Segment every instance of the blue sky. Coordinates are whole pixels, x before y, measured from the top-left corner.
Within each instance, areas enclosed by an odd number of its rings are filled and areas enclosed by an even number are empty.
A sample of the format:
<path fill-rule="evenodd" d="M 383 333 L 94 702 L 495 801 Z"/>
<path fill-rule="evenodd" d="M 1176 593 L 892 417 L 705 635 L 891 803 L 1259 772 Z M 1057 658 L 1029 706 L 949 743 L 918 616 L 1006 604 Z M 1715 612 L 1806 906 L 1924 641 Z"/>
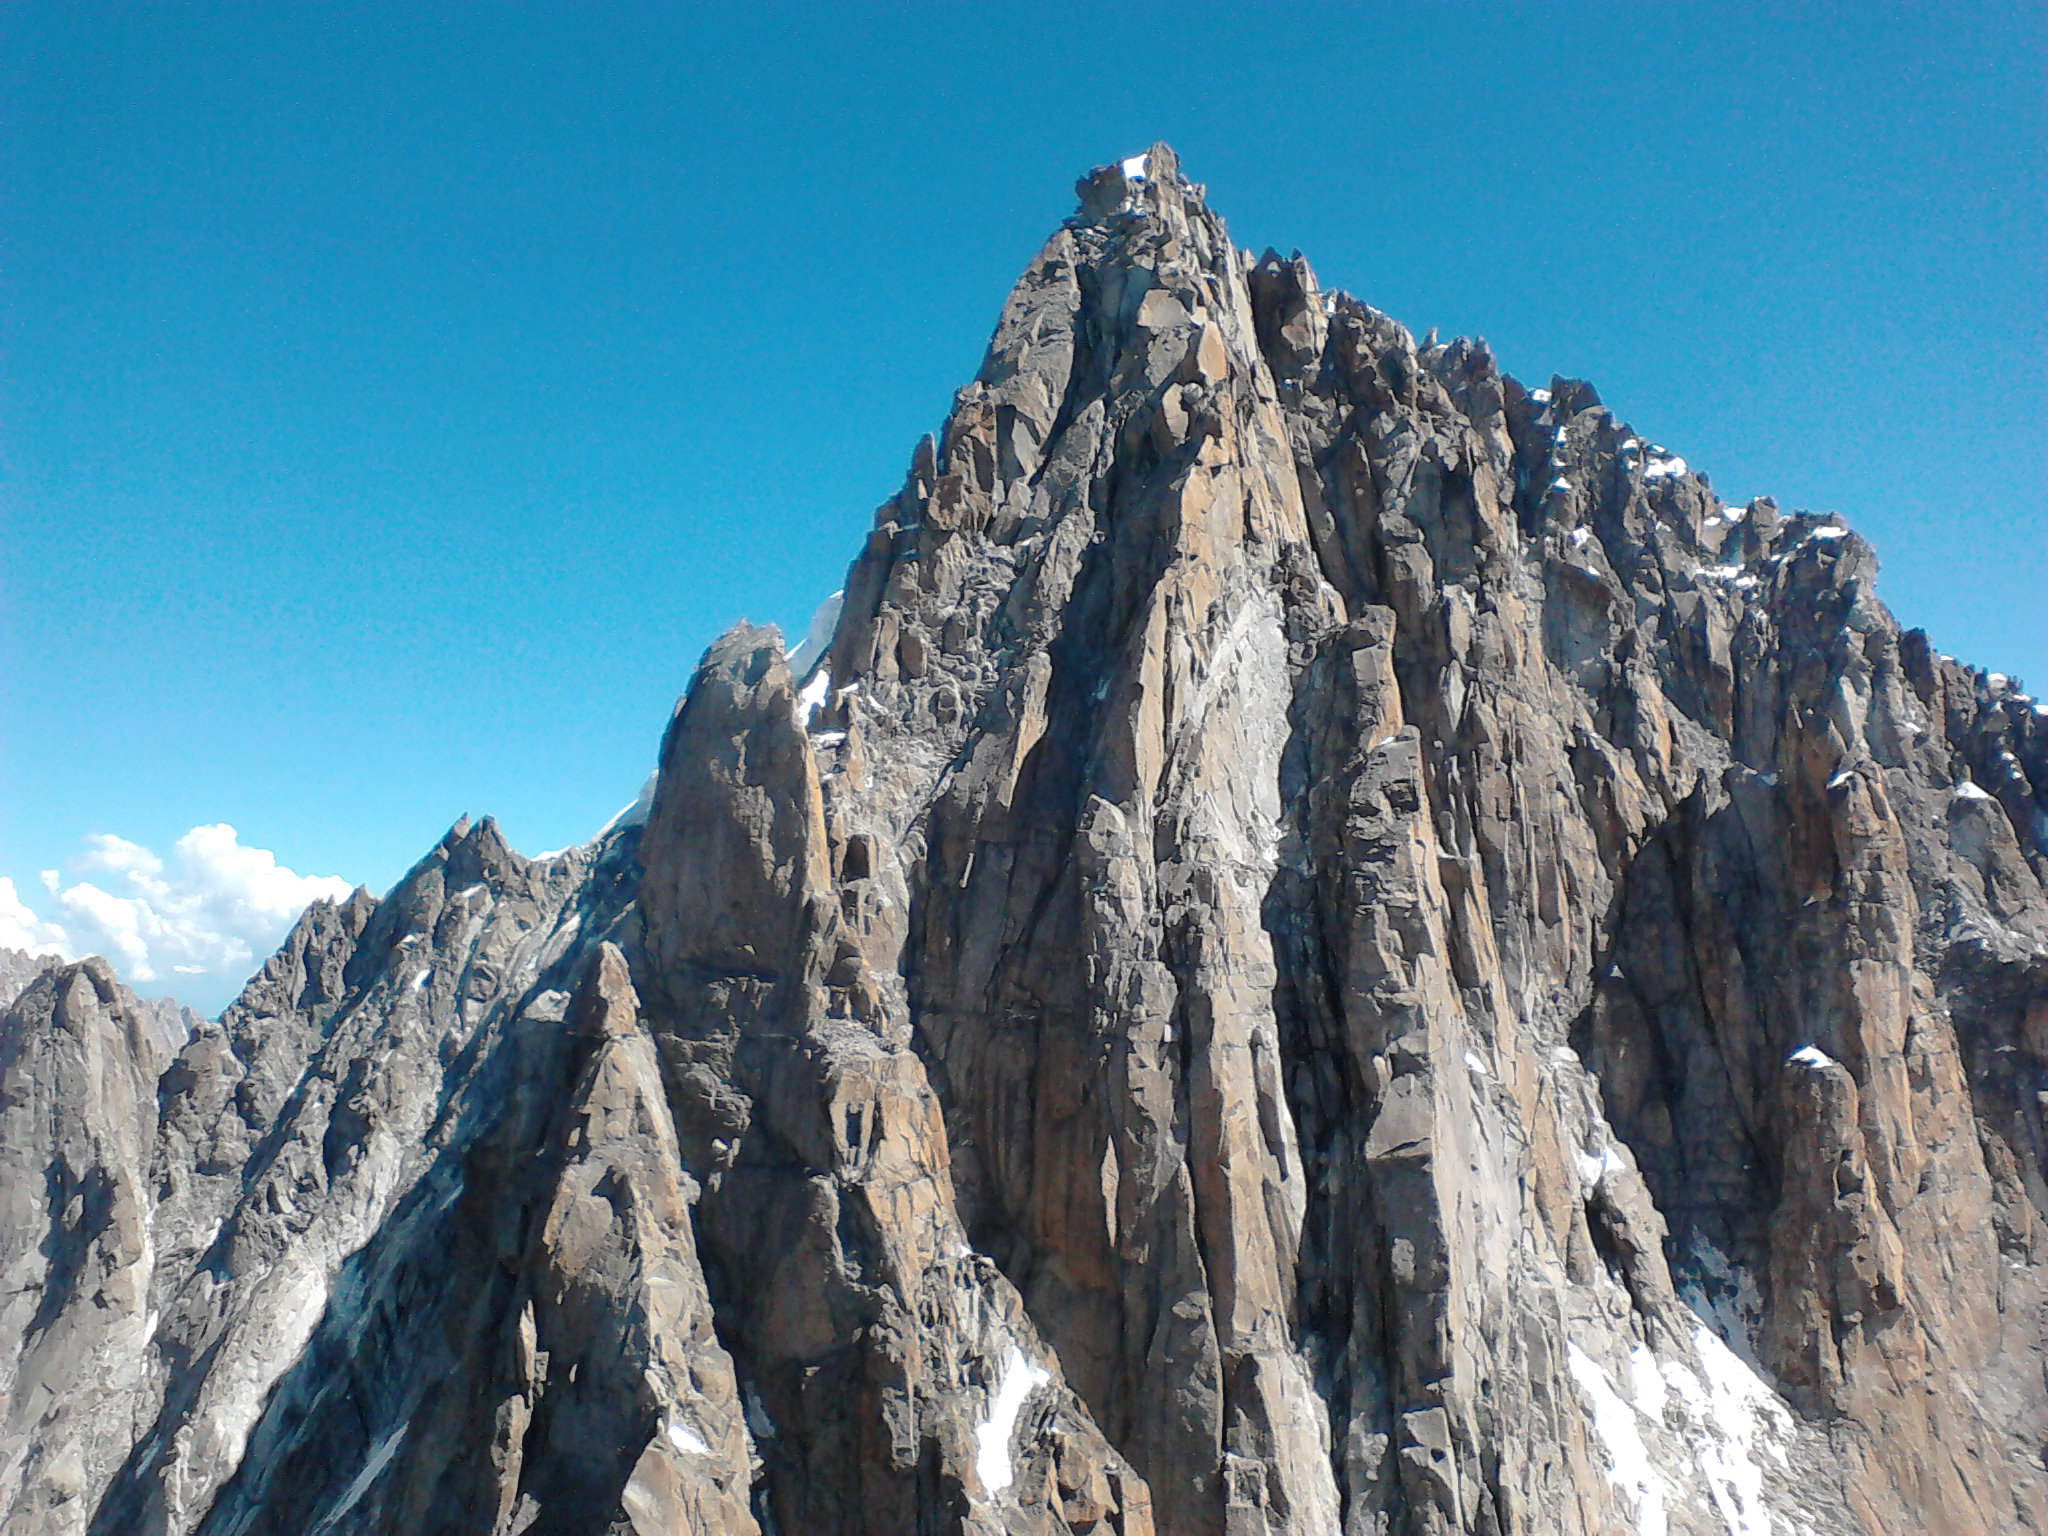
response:
<path fill-rule="evenodd" d="M 0 17 L 0 872 L 38 919 L 93 933 L 169 924 L 129 962 L 212 1007 L 300 894 L 276 868 L 386 887 L 461 811 L 493 812 L 527 851 L 582 840 L 635 792 L 702 646 L 738 616 L 800 626 L 979 356 L 1007 286 L 1071 204 L 1076 174 L 1165 137 L 1245 245 L 1303 249 L 1322 275 L 1422 330 L 1485 335 L 1511 373 L 1591 377 L 1611 407 L 1737 495 L 1842 511 L 1878 545 L 1887 600 L 1952 653 L 2048 684 L 2044 402 L 2048 11 L 2037 5 L 790 6 L 109 4 L 15 0 Z"/>

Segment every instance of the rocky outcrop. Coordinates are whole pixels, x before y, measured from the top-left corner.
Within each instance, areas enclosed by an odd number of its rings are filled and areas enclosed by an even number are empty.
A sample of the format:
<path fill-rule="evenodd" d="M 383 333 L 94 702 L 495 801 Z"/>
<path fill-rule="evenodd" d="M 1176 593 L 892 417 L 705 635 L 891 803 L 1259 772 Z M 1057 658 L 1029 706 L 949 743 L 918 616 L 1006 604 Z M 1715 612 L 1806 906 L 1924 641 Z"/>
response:
<path fill-rule="evenodd" d="M 762 1450 L 761 1513 L 771 1529 L 823 1533 L 917 1530 L 949 1513 L 959 1528 L 1151 1532 L 1144 1486 L 1102 1437 L 1003 1271 L 972 1246 L 957 1212 L 947 1125 L 918 1053 L 900 979 L 883 988 L 868 963 L 877 903 L 841 896 L 850 852 L 827 826 L 818 764 L 776 634 L 742 627 L 713 646 L 670 730 L 642 850 L 641 949 L 651 1012 L 688 1158 L 707 1172 L 699 1225 L 726 1304 L 729 1335 L 748 1372 Z"/>
<path fill-rule="evenodd" d="M 175 1056 L 203 1021 L 195 1011 L 169 997 L 135 997 L 131 1004 L 142 1020 L 144 1030 L 165 1060 Z M 58 955 L 44 953 L 32 953 L 0 947 L 0 1010 L 12 1003 L 43 973 L 66 964 Z"/>
<path fill-rule="evenodd" d="M 1240 252 L 1166 148 L 1097 172 L 1007 302 L 981 369 L 878 514 L 811 662 L 793 672 L 775 632 L 741 626 L 712 646 L 670 726 L 650 803 L 585 847 L 534 862 L 464 821 L 385 898 L 315 906 L 234 1007 L 165 1062 L 98 963 L 46 971 L 0 1020 L 9 1285 L 1 1303 L 9 1529 L 58 1532 L 1070 1532 L 1216 1536 L 1600 1533 L 1962 1535 L 2045 1530 L 2048 1004 L 2048 715 L 2010 681 L 1942 658 L 1876 601 L 1873 552 L 1837 518 L 1725 505 L 1685 462 L 1629 432 L 1580 381 L 1525 389 L 1477 342 L 1423 340 L 1284 257 Z"/>
<path fill-rule="evenodd" d="M 0 1273 L 5 1276 L 0 1306 L 0 1392 L 9 1455 L 0 1482 L 7 1529 L 31 1536 L 75 1530 L 129 1445 L 127 1408 L 149 1333 L 147 1302 L 156 1257 L 151 1238 L 149 1164 L 157 1123 L 154 1089 L 161 1066 L 136 1002 L 100 959 L 47 968 L 15 999 L 0 1033 Z"/>
<path fill-rule="evenodd" d="M 31 953 L 0 946 L 0 1007 L 12 1004 L 28 986 L 44 973 L 65 963 L 58 955 L 47 953 Z"/>

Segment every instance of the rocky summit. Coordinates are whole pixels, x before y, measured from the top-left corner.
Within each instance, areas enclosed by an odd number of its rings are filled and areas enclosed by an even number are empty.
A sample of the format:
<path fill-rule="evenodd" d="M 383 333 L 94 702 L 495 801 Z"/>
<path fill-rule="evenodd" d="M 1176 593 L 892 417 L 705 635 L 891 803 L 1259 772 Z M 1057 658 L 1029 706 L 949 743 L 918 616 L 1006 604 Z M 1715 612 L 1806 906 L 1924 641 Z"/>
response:
<path fill-rule="evenodd" d="M 578 849 L 522 858 L 488 821 L 458 823 L 385 898 L 316 904 L 221 1019 L 166 1037 L 99 960 L 29 967 L 0 1027 L 0 1527 L 11 1536 L 657 1536 L 1855 1536 L 2047 1533 L 2048 708 L 1899 628 L 1876 596 L 1873 551 L 1837 518 L 1725 504 L 1683 459 L 1636 436 L 1579 380 L 1524 388 L 1477 342 L 1424 340 L 1285 257 L 1240 251 L 1165 146 L 1095 172 L 1006 302 L 981 368 L 875 519 L 812 655 L 743 624 L 712 645 L 669 726 L 650 803 Z"/>

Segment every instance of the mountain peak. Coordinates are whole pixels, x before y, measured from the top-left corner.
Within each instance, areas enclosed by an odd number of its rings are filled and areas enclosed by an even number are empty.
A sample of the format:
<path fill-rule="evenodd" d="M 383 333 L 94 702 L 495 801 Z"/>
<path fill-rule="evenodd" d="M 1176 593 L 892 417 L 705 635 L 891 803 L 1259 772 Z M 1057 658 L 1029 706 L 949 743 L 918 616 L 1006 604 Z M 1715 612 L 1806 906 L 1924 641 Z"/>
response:
<path fill-rule="evenodd" d="M 2048 1535 L 2040 1452 L 2048 1235 L 2048 718 L 2008 680 L 1956 665 L 1877 601 L 1873 552 L 1837 518 L 1724 505 L 1694 464 L 1635 433 L 1581 381 L 1525 388 L 1475 338 L 1441 342 L 1319 282 L 1301 254 L 1241 253 L 1166 145 L 1098 169 L 1005 301 L 981 367 L 877 514 L 795 677 L 776 632 L 740 624 L 710 646 L 668 728 L 643 830 L 529 862 L 465 817 L 383 901 L 316 905 L 231 1010 L 161 1074 L 94 990 L 34 982 L 0 1023 L 0 1186 L 15 1211 L 0 1386 L 41 1409 L 4 1429 L 6 1527 L 70 1534 L 405 1530 L 1022 1531 L 1118 1536 L 1448 1536 L 1674 1529 Z"/>

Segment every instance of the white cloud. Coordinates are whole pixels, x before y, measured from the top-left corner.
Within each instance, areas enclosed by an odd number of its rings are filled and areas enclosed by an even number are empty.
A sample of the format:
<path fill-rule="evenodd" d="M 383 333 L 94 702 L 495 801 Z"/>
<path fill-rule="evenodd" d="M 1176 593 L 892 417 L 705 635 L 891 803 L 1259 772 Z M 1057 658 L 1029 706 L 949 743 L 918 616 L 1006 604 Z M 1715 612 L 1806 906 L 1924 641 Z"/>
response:
<path fill-rule="evenodd" d="M 44 921 L 23 902 L 12 879 L 0 875 L 0 946 L 30 953 L 51 953 L 69 956 L 71 952 L 68 937 L 60 926 Z"/>
<path fill-rule="evenodd" d="M 73 872 L 82 877 L 66 885 L 58 871 L 43 871 L 41 880 L 55 907 L 44 916 L 26 906 L 12 880 L 0 876 L 0 946 L 72 956 L 98 952 L 112 962 L 124 980 L 145 990 L 169 990 L 192 1004 L 210 1009 L 226 1002 L 280 940 L 307 904 L 320 897 L 343 899 L 352 889 L 350 882 L 334 876 L 303 876 L 279 864 L 269 850 L 241 845 L 233 826 L 222 823 L 195 827 L 178 839 L 168 860 L 143 846 L 109 834 L 93 834 Z M 170 988 L 151 989 L 147 984 L 170 980 Z"/>

